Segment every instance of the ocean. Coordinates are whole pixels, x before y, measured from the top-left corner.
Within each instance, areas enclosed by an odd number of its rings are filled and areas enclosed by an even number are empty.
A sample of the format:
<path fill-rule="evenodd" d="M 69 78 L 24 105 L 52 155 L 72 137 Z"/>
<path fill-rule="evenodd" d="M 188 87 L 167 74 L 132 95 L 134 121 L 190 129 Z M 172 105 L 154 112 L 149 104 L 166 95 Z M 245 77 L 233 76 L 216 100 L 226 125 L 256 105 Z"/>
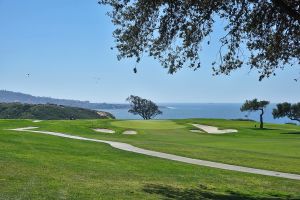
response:
<path fill-rule="evenodd" d="M 172 119 L 195 118 L 209 118 L 232 119 L 250 119 L 254 120 L 259 121 L 259 112 L 240 112 L 241 103 L 166 103 L 162 104 L 159 104 L 159 106 L 164 106 L 160 110 L 164 113 L 154 118 L 157 119 Z M 272 111 L 276 106 L 276 104 L 270 104 L 265 111 L 264 120 L 265 122 L 282 124 L 287 123 L 297 123 L 294 121 L 292 121 L 287 118 L 274 119 L 272 115 Z M 111 113 L 118 119 L 142 119 L 138 115 L 134 115 L 130 113 L 128 113 L 128 109 L 109 109 L 103 110 Z"/>

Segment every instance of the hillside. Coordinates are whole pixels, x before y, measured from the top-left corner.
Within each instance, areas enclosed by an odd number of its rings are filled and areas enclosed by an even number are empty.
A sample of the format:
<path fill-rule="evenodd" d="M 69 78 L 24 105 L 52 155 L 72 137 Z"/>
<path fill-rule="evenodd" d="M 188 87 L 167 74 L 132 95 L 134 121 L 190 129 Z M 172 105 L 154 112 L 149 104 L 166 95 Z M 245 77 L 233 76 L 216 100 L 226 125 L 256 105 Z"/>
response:
<path fill-rule="evenodd" d="M 81 108 L 80 108 L 50 104 L 32 104 L 10 103 L 0 103 L 0 119 L 32 119 L 49 120 L 72 119 L 105 119 L 114 118 L 114 116 L 107 112 L 97 111 Z"/>
<path fill-rule="evenodd" d="M 5 90 L 0 90 L 0 102 L 7 103 L 17 103 L 15 102 L 30 104 L 54 104 L 68 106 L 83 108 L 92 109 L 113 109 L 128 108 L 128 105 L 124 104 L 117 104 L 97 103 L 92 103 L 88 101 L 71 100 L 67 99 L 59 99 L 48 97 L 41 97 L 33 96 L 31 95 L 18 92 L 7 91 Z"/>

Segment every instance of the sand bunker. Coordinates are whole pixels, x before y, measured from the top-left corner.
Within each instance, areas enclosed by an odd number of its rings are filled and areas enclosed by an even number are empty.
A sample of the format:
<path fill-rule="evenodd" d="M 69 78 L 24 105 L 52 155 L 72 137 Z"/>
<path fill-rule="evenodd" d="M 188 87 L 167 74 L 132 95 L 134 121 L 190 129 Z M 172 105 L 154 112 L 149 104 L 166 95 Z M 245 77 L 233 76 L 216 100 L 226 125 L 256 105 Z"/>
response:
<path fill-rule="evenodd" d="M 104 133 L 111 133 L 112 134 L 116 132 L 113 130 L 107 129 L 103 129 L 99 128 L 97 129 L 93 129 L 94 131 Z"/>
<path fill-rule="evenodd" d="M 203 133 L 203 131 L 199 130 L 190 130 L 190 132 L 197 133 Z"/>
<path fill-rule="evenodd" d="M 132 130 L 129 130 L 125 131 L 121 134 L 128 135 L 135 135 L 138 133 L 136 131 Z"/>
<path fill-rule="evenodd" d="M 233 129 L 229 129 L 219 130 L 218 127 L 211 126 L 198 124 L 191 124 L 194 126 L 206 132 L 206 133 L 213 134 L 221 134 L 230 133 L 234 133 L 238 132 L 237 130 Z"/>
<path fill-rule="evenodd" d="M 43 121 L 41 120 L 34 120 L 31 122 L 37 123 Z"/>

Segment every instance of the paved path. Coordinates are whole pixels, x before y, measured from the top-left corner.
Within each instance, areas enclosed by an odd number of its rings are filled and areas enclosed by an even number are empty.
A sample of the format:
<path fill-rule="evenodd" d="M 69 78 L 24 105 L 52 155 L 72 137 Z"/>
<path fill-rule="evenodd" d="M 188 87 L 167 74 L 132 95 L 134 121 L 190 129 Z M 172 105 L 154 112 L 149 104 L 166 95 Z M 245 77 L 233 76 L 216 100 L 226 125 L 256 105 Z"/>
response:
<path fill-rule="evenodd" d="M 103 140 L 93 139 L 77 136 L 70 135 L 62 133 L 43 131 L 31 130 L 38 127 L 27 127 L 25 128 L 9 129 L 11 130 L 25 132 L 39 133 L 44 134 L 74 139 L 88 141 L 104 143 L 111 145 L 112 147 L 126 151 L 132 152 L 145 155 L 161 158 L 176 161 L 197 165 L 215 168 L 234 171 L 243 172 L 262 175 L 277 177 L 285 178 L 289 179 L 300 180 L 300 175 L 266 170 L 251 168 L 233 165 L 226 164 L 215 162 L 189 158 L 170 154 L 147 150 L 141 148 L 135 147 L 129 144 L 119 142 L 107 141 Z"/>

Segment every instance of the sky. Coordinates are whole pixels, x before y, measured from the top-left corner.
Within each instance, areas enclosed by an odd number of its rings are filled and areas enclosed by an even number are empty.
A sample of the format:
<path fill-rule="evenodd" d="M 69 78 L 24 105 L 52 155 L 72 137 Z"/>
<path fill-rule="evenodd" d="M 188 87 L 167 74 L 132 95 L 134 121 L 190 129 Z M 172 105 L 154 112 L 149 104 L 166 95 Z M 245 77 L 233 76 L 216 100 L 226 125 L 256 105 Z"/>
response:
<path fill-rule="evenodd" d="M 203 50 L 200 54 L 202 66 L 199 70 L 183 69 L 173 75 L 168 74 L 166 70 L 157 61 L 150 57 L 146 57 L 137 65 L 138 73 L 133 74 L 134 60 L 117 60 L 117 51 L 109 49 L 115 44 L 112 35 L 114 27 L 106 13 L 110 8 L 98 5 L 96 0 L 28 0 L 24 1 L 16 0 L 0 0 L 0 89 L 26 93 L 38 96 L 83 100 L 94 102 L 123 103 L 130 94 L 136 95 L 162 103 L 170 102 L 179 103 L 238 103 L 254 98 L 269 100 L 274 103 L 286 101 L 291 102 L 300 102 L 300 83 L 292 80 L 299 77 L 299 66 L 278 71 L 277 76 L 259 82 L 257 72 L 246 67 L 233 73 L 229 76 L 212 76 L 211 62 L 217 55 L 218 45 L 203 46 Z M 217 41 L 220 31 L 211 35 L 213 41 Z"/>

